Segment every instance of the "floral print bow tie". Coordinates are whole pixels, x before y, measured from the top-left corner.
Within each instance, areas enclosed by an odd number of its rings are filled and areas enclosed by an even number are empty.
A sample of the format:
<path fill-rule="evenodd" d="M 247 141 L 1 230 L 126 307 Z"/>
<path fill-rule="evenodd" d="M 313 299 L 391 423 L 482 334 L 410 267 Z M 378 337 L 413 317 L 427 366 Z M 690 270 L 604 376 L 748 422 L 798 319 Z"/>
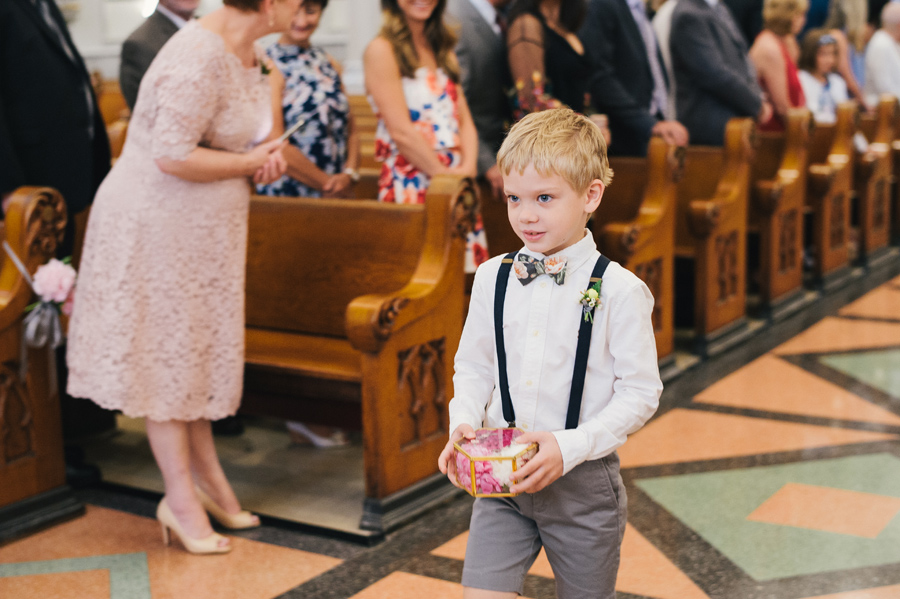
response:
<path fill-rule="evenodd" d="M 534 280 L 537 276 L 544 274 L 548 275 L 559 285 L 563 285 L 565 280 L 567 258 L 563 256 L 551 257 L 544 258 L 539 260 L 531 256 L 524 254 L 518 254 L 516 263 L 514 261 L 514 270 L 517 278 L 523 286 L 528 284 Z"/>

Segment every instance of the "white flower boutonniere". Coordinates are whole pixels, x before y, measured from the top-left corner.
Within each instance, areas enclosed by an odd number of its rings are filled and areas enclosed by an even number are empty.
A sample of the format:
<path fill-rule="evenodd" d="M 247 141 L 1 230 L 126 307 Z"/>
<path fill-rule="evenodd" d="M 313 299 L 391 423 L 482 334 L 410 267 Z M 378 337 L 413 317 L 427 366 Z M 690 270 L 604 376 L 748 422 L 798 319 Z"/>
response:
<path fill-rule="evenodd" d="M 602 283 L 602 279 L 599 279 L 587 289 L 580 293 L 580 303 L 583 307 L 583 319 L 588 322 L 593 322 L 592 318 L 593 310 L 601 305 L 600 298 L 600 291 Z"/>

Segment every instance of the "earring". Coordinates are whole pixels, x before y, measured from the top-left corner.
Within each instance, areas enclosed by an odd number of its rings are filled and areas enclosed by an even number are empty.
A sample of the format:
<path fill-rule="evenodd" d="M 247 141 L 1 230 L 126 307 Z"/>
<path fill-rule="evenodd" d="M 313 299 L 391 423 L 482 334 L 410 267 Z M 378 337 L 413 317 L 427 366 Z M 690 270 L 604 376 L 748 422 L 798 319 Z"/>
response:
<path fill-rule="evenodd" d="M 270 13 L 269 15 L 268 22 L 268 27 L 273 28 L 275 24 L 275 20 L 274 15 Z"/>

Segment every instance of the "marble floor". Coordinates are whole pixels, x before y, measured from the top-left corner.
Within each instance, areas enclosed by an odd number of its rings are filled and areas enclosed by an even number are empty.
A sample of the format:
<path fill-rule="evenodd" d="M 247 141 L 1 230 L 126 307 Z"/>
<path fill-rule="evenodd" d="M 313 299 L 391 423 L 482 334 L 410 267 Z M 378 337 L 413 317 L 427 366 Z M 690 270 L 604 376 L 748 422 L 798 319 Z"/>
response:
<path fill-rule="evenodd" d="M 768 330 L 728 354 L 706 362 L 667 385 L 659 413 L 619 451 L 630 501 L 617 586 L 620 599 L 900 599 L 900 276 L 896 264 Z M 120 457 L 107 461 L 105 474 L 117 476 L 117 484 L 78 491 L 89 507 L 85 516 L 0 547 L 0 598 L 207 599 L 352 599 L 462 598 L 460 580 L 472 500 L 463 495 L 372 545 L 359 538 L 329 536 L 269 518 L 261 528 L 236 534 L 235 550 L 227 556 L 195 557 L 176 545 L 164 548 L 154 515 L 155 495 L 122 488 L 127 485 L 152 490 L 153 473 L 126 464 Z M 235 470 L 261 468 L 256 451 L 307 464 L 293 472 L 293 484 L 314 475 L 316 454 L 277 440 L 277 427 L 261 425 L 247 437 L 223 443 L 223 454 Z M 542 554 L 529 572 L 524 595 L 533 599 L 554 598 L 553 570 Z M 118 443 L 140 453 L 140 428 L 126 421 Z M 249 487 L 238 491 L 250 504 L 265 505 Z M 353 447 L 322 460 L 356 460 Z M 278 483 L 281 474 L 265 472 L 267 483 Z M 318 488 L 308 489 L 313 512 Z"/>

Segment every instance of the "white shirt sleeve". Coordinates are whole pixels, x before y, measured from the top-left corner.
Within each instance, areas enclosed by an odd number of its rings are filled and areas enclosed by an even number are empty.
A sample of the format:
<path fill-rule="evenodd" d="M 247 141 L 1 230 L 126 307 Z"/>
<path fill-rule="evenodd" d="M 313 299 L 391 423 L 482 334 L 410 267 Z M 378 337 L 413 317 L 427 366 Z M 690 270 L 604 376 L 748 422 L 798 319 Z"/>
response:
<path fill-rule="evenodd" d="M 574 429 L 554 432 L 562 453 L 565 473 L 584 461 L 601 458 L 610 454 L 625 443 L 627 436 L 640 429 L 652 416 L 658 408 L 662 387 L 658 369 L 656 347 L 651 318 L 654 299 L 645 284 L 638 282 L 622 293 L 609 307 L 612 315 L 607 338 L 608 348 L 613 360 L 612 366 L 615 376 L 614 393 L 609 403 L 594 417 L 583 421 Z"/>

